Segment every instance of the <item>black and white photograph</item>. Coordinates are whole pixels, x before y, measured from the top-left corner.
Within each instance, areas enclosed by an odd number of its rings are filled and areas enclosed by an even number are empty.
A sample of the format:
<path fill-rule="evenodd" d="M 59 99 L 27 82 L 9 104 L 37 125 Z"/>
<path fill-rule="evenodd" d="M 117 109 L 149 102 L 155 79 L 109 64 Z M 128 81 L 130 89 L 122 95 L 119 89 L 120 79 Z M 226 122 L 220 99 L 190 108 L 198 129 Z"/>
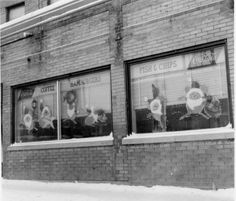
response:
<path fill-rule="evenodd" d="M 235 165 L 234 132 L 235 134 L 234 85 L 234 0 L 0 0 L 0 15 L 1 77 L 0 81 L 1 125 L 1 201 L 199 201 L 234 201 Z"/>

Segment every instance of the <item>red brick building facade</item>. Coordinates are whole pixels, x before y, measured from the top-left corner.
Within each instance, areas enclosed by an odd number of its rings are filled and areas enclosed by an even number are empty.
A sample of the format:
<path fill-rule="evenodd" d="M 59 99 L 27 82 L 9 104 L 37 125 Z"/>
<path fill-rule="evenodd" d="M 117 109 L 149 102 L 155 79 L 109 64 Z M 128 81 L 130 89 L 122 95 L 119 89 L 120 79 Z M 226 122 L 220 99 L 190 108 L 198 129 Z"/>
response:
<path fill-rule="evenodd" d="M 12 6 L 1 4 L 1 71 L 2 93 L 2 127 L 3 177 L 9 179 L 51 180 L 120 182 L 137 185 L 170 185 L 203 188 L 219 188 L 234 187 L 234 132 L 233 128 L 234 70 L 233 1 L 223 0 L 146 1 L 142 0 L 88 0 L 78 1 L 72 0 L 53 2 L 43 0 L 37 1 L 24 0 L 25 15 L 8 22 Z"/>

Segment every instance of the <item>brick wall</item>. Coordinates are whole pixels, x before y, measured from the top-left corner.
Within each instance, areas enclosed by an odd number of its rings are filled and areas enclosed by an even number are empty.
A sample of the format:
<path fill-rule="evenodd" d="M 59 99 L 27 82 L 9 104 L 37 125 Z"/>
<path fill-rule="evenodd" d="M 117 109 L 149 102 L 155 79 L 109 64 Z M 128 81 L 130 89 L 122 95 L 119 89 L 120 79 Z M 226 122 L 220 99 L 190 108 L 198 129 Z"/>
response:
<path fill-rule="evenodd" d="M 215 0 L 207 1 L 202 0 L 194 1 L 189 0 L 179 1 L 158 1 L 152 0 L 148 1 L 142 0 L 127 2 L 127 4 L 123 6 L 124 26 L 123 40 L 124 44 L 124 60 L 129 60 L 155 54 L 206 43 L 223 39 L 227 39 L 229 64 L 231 80 L 230 79 L 232 96 L 234 96 L 234 83 L 233 79 L 234 71 L 233 49 L 234 45 L 233 36 L 233 10 L 230 1 Z"/>
<path fill-rule="evenodd" d="M 227 39 L 227 47 L 229 63 L 231 90 L 232 100 L 234 100 L 234 68 L 233 49 L 234 45 L 233 36 L 233 16 L 232 1 L 200 1 L 158 1 L 153 0 L 147 1 L 143 0 L 131 1 L 127 0 L 123 8 L 123 57 L 125 61 L 183 48 L 220 40 Z M 129 173 L 123 176 L 123 178 L 134 184 L 147 184 L 152 185 L 156 184 L 167 185 L 176 185 L 207 188 L 211 188 L 213 182 L 216 186 L 229 187 L 233 185 L 233 167 L 233 142 L 227 141 L 207 141 L 205 142 L 194 142 L 182 143 L 160 144 L 132 145 L 122 147 L 123 156 L 128 162 L 123 165 L 122 170 Z"/>
<path fill-rule="evenodd" d="M 2 40 L 1 52 L 2 64 L 1 68 L 3 87 L 3 140 L 4 164 L 3 171 L 4 177 L 12 179 L 34 179 L 98 181 L 117 181 L 128 182 L 132 184 L 155 185 L 153 184 L 188 186 L 194 187 L 211 188 L 213 182 L 220 187 L 233 187 L 233 142 L 225 140 L 219 141 L 190 142 L 180 143 L 134 145 L 122 145 L 122 137 L 127 135 L 125 72 L 124 61 L 130 60 L 169 51 L 223 39 L 227 39 L 227 45 L 230 73 L 231 91 L 233 96 L 234 76 L 233 45 L 233 12 L 230 1 L 213 0 L 209 1 L 197 0 L 176 1 L 138 0 L 113 0 L 107 2 L 36 27 L 29 30 L 34 36 L 27 38 L 22 38 L 22 33 L 16 34 Z M 7 147 L 11 144 L 12 123 L 11 87 L 15 85 L 99 67 L 110 64 L 111 70 L 111 78 L 113 122 L 114 146 L 101 146 L 95 147 L 39 150 L 7 151 Z M 27 5 L 28 12 L 36 9 L 36 1 L 32 1 L 31 5 Z M 44 7 L 46 1 L 42 1 L 40 7 Z"/>
<path fill-rule="evenodd" d="M 34 36 L 29 38 L 20 40 L 2 47 L 2 73 L 8 75 L 3 77 L 3 81 L 8 85 L 13 85 L 56 76 L 71 72 L 75 72 L 104 65 L 110 64 L 108 38 L 109 23 L 108 12 L 98 13 L 108 8 L 100 8 L 100 11 L 98 7 L 94 7 L 93 9 L 84 11 L 68 19 L 67 17 L 33 29 L 28 31 L 34 33 Z M 18 34 L 17 39 L 23 36 Z M 14 41 L 16 36 L 11 36 Z M 8 37 L 7 42 L 11 41 Z M 41 60 L 38 59 L 40 54 Z M 27 61 L 29 57 L 31 61 Z"/>
<path fill-rule="evenodd" d="M 113 172 L 114 160 L 113 147 L 104 147 L 88 148 L 40 150 L 16 151 L 6 151 L 7 147 L 11 144 L 11 133 L 13 129 L 11 126 L 11 87 L 18 84 L 57 76 L 69 73 L 76 72 L 106 65 L 110 65 L 109 32 L 109 4 L 103 4 L 81 12 L 72 14 L 69 18 L 68 16 L 29 30 L 35 35 L 29 38 L 23 39 L 21 33 L 9 37 L 2 41 L 1 54 L 2 52 L 2 62 L 3 102 L 3 121 L 4 163 L 3 172 L 5 178 L 14 179 L 34 179 L 67 180 L 101 180 L 114 180 Z M 10 42 L 16 40 L 18 42 Z"/>
<path fill-rule="evenodd" d="M 114 180 L 113 173 L 113 151 L 111 146 L 105 147 L 76 148 L 44 150 L 18 151 L 7 152 L 5 167 L 7 170 L 4 176 L 9 179 L 40 180 L 59 180 L 82 181 L 110 181 Z"/>
<path fill-rule="evenodd" d="M 28 14 L 29 13 L 37 10 L 41 8 L 40 7 L 39 3 L 40 1 L 25 0 L 25 14 Z"/>
<path fill-rule="evenodd" d="M 2 24 L 6 22 L 6 9 L 4 8 L 0 8 L 0 24 Z"/>
<path fill-rule="evenodd" d="M 124 168 L 128 173 L 126 176 L 131 184 L 137 185 L 160 185 L 183 186 L 202 188 L 211 188 L 214 186 L 217 188 L 228 188 L 234 185 L 233 179 L 234 177 L 234 156 L 233 152 L 234 142 L 229 140 L 222 140 L 218 141 L 203 141 L 195 142 L 173 143 L 151 144 L 132 145 L 124 146 L 122 152 L 126 161 Z"/>

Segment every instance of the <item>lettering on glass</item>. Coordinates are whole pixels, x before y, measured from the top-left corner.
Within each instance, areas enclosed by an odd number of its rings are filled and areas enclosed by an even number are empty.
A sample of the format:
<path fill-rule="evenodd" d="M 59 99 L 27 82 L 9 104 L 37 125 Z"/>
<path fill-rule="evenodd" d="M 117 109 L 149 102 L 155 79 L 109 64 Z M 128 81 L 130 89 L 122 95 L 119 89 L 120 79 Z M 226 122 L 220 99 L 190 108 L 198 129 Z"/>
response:
<path fill-rule="evenodd" d="M 96 76 L 92 77 L 86 78 L 74 80 L 70 82 L 70 86 L 71 88 L 75 87 L 79 87 L 80 86 L 89 84 L 96 83 L 100 82 L 101 80 L 100 76 L 98 76 L 94 77 Z"/>
<path fill-rule="evenodd" d="M 168 71 L 172 69 L 175 70 L 173 69 L 177 68 L 177 61 L 173 60 L 175 61 L 170 61 L 159 63 L 154 64 L 150 66 L 144 66 L 139 69 L 141 75 L 142 74 L 143 74 L 151 72 L 157 72 L 157 73 L 159 72 Z"/>
<path fill-rule="evenodd" d="M 41 93 L 51 92 L 55 90 L 54 87 L 54 85 L 49 85 L 51 86 L 42 87 L 41 89 Z"/>
<path fill-rule="evenodd" d="M 157 61 L 149 62 L 145 64 L 136 65 L 136 66 L 132 71 L 132 78 L 137 78 L 141 77 L 155 74 L 159 74 L 176 71 L 181 70 L 183 70 L 184 66 L 184 61 L 182 56 L 177 56 L 172 58 L 159 60 Z"/>
<path fill-rule="evenodd" d="M 34 88 L 25 88 L 21 90 L 20 93 L 18 101 L 24 99 L 31 98 L 33 96 L 34 92 Z"/>

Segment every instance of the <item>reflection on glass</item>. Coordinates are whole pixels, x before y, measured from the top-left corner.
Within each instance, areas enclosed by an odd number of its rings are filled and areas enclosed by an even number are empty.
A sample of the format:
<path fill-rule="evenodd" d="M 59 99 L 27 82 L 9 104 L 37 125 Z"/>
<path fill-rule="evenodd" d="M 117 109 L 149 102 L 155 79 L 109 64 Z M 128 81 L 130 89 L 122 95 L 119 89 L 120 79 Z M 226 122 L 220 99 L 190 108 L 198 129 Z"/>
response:
<path fill-rule="evenodd" d="M 222 127 L 226 126 L 229 122 L 229 108 L 227 86 L 225 56 L 223 47 L 218 47 L 187 54 L 167 58 L 140 64 L 131 65 L 131 90 L 132 112 L 132 126 L 133 132 L 138 133 L 174 131 L 209 128 Z"/>
<path fill-rule="evenodd" d="M 56 96 L 56 83 L 46 83 L 48 84 L 38 85 L 23 88 L 16 91 L 16 96 L 15 125 L 16 130 L 15 135 L 15 141 L 18 142 L 39 141 L 57 139 L 57 118 L 56 120 L 57 115 Z"/>
<path fill-rule="evenodd" d="M 108 71 L 83 76 L 75 77 L 63 80 L 60 82 L 61 88 L 61 112 L 62 138 L 66 139 L 69 138 L 78 138 L 89 137 L 102 136 L 109 135 L 111 131 L 111 121 L 110 82 L 110 75 Z"/>

